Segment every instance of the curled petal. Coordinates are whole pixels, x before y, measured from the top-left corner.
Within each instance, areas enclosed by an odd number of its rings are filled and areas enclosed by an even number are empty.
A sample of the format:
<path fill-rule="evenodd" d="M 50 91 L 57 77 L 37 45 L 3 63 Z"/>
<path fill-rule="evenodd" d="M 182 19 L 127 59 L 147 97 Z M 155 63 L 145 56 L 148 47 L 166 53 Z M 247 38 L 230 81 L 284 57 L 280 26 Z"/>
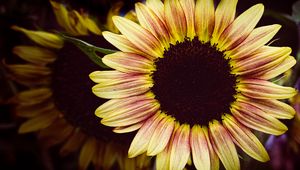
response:
<path fill-rule="evenodd" d="M 242 58 L 254 52 L 258 49 L 265 45 L 266 43 L 270 41 L 279 30 L 281 27 L 281 26 L 277 24 L 273 24 L 275 25 L 264 26 L 256 28 L 251 32 L 247 38 L 236 47 L 233 49 L 225 52 L 225 55 L 229 58 L 233 59 Z"/>
<path fill-rule="evenodd" d="M 287 71 L 291 68 L 296 64 L 296 61 L 294 57 L 290 56 L 289 56 L 278 65 L 272 67 L 268 69 L 261 71 L 257 73 L 253 74 L 253 77 L 260 79 L 268 80 L 273 78 Z"/>
<path fill-rule="evenodd" d="M 241 92 L 245 96 L 257 99 L 284 99 L 289 98 L 294 96 L 297 92 L 294 88 L 288 87 L 284 87 L 265 80 L 253 79 L 244 79 L 243 81 L 242 79 L 238 85 L 238 88 Z"/>

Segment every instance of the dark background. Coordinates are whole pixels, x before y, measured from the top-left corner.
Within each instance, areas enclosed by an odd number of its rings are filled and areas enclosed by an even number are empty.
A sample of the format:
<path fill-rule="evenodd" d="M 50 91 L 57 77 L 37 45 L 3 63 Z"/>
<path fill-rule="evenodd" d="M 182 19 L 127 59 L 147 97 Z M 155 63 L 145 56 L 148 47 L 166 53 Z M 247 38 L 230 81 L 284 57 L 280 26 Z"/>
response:
<path fill-rule="evenodd" d="M 4 102 L 16 92 L 16 86 L 5 77 L 5 71 L 0 63 L 0 152 L 0 170 L 35 169 L 74 169 L 76 156 L 72 155 L 64 158 L 60 158 L 57 153 L 57 148 L 53 149 L 50 154 L 42 150 L 39 146 L 33 134 L 17 135 L 18 126 L 22 122 L 12 114 L 12 107 Z M 60 29 L 56 22 L 51 6 L 48 0 L 0 0 L 0 59 L 12 57 L 11 50 L 14 46 L 24 43 L 28 40 L 25 36 L 10 29 L 10 25 L 18 25 L 30 29 L 56 30 Z M 294 56 L 295 56 L 298 49 L 298 29 L 297 25 L 289 20 L 282 18 L 280 14 L 292 15 L 292 4 L 295 2 L 291 0 L 240 0 L 237 9 L 237 13 L 240 13 L 256 3 L 263 3 L 267 12 L 258 25 L 265 25 L 278 23 L 284 25 L 275 38 L 280 39 L 274 43 L 275 45 L 288 46 L 292 47 Z M 86 11 L 92 16 L 96 17 L 101 24 L 105 24 L 106 14 L 113 4 L 119 0 L 64 0 L 63 2 L 69 5 L 73 9 Z M 252 160 L 251 165 L 242 166 L 251 169 L 255 168 L 263 169 L 270 169 L 270 163 L 263 164 Z M 125 5 L 122 9 L 123 13 L 134 7 L 134 0 L 123 0 Z M 50 160 L 53 162 L 49 165 Z"/>

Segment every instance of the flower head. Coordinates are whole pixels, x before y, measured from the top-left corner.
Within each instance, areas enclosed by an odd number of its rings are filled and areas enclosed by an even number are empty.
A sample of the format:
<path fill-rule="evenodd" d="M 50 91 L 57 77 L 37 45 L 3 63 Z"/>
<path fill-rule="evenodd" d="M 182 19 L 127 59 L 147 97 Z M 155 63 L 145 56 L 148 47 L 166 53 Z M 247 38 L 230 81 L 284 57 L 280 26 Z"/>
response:
<path fill-rule="evenodd" d="M 151 156 L 157 155 L 156 165 L 157 169 L 183 169 L 191 155 L 196 169 L 218 169 L 220 159 L 226 169 L 239 169 L 240 165 L 235 145 L 239 147 L 249 155 L 258 160 L 263 162 L 269 159 L 267 152 L 251 130 L 252 129 L 271 134 L 280 135 L 286 131 L 287 127 L 277 119 L 291 119 L 295 113 L 294 108 L 276 99 L 285 99 L 297 94 L 294 88 L 280 86 L 268 81 L 289 69 L 295 64 L 295 60 L 290 54 L 292 50 L 288 47 L 277 47 L 266 45 L 280 29 L 280 25 L 271 25 L 255 28 L 263 13 L 265 7 L 261 4 L 255 5 L 235 18 L 235 10 L 238 0 L 222 0 L 215 9 L 213 0 L 167 0 L 163 2 L 156 0 L 147 0 L 145 4 L 137 3 L 135 7 L 138 23 L 133 22 L 125 18 L 117 16 L 113 17 L 113 22 L 122 34 L 116 34 L 109 32 L 103 32 L 103 36 L 120 51 L 103 57 L 103 63 L 115 70 L 107 71 L 97 71 L 90 74 L 90 78 L 97 83 L 92 89 L 95 95 L 110 100 L 98 107 L 94 113 L 102 119 L 100 123 L 113 127 L 118 134 L 138 130 L 129 149 L 129 157 L 134 157 L 145 152 Z"/>
<path fill-rule="evenodd" d="M 25 34 L 36 43 L 33 45 L 22 45 L 14 47 L 13 52 L 25 61 L 20 64 L 9 64 L 5 63 L 5 67 L 11 79 L 29 89 L 22 90 L 13 97 L 11 101 L 16 104 L 15 111 L 16 115 L 27 120 L 19 127 L 19 133 L 36 132 L 39 140 L 46 148 L 61 144 L 60 155 L 65 155 L 80 151 L 78 162 L 79 169 L 87 169 L 92 163 L 95 168 L 108 169 L 114 168 L 125 169 L 147 168 L 150 164 L 150 159 L 143 155 L 137 158 L 131 159 L 127 158 L 127 151 L 133 134 L 126 134 L 122 136 L 118 136 L 111 132 L 111 128 L 104 126 L 99 126 L 99 119 L 93 115 L 93 111 L 100 104 L 106 101 L 95 96 L 89 90 L 93 83 L 89 80 L 88 75 L 91 71 L 98 69 L 98 66 L 91 61 L 73 45 L 65 41 L 59 36 L 50 32 L 29 30 L 14 25 L 12 28 Z M 96 23 L 85 14 L 79 14 L 76 10 L 68 11 L 63 5 L 50 0 L 59 23 L 65 30 L 68 34 L 75 35 L 91 43 L 103 46 L 104 39 L 99 36 L 101 32 Z"/>

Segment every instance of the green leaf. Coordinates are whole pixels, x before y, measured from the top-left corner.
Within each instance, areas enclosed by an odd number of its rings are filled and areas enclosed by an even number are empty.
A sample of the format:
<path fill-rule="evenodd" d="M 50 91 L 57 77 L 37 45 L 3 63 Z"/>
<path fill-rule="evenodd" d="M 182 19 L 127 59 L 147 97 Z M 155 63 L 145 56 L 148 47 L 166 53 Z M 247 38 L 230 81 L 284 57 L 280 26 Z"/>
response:
<path fill-rule="evenodd" d="M 65 40 L 69 42 L 74 44 L 76 46 L 83 52 L 96 64 L 103 68 L 110 68 L 102 62 L 102 58 L 95 53 L 98 52 L 105 54 L 110 54 L 116 52 L 115 50 L 108 49 L 94 46 L 94 45 L 88 43 L 79 39 L 65 35 L 66 34 L 59 33 L 60 36 Z"/>

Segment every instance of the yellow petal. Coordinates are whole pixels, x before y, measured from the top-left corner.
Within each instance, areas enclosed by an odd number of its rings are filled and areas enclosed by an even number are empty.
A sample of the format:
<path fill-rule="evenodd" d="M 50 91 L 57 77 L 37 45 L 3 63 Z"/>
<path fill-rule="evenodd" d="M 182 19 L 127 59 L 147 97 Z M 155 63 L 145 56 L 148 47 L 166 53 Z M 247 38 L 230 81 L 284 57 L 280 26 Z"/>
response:
<path fill-rule="evenodd" d="M 97 145 L 97 140 L 95 138 L 91 137 L 87 139 L 82 148 L 79 157 L 79 168 L 80 170 L 84 170 L 87 169 L 88 166 L 93 158 L 96 154 L 96 150 L 97 148 L 96 143 Z"/>
<path fill-rule="evenodd" d="M 277 24 L 273 24 L 275 25 L 264 26 L 256 28 L 251 32 L 247 38 L 236 47 L 233 49 L 225 52 L 225 55 L 229 58 L 234 59 L 238 58 L 242 58 L 254 52 L 258 49 L 265 45 L 266 43 L 270 41 L 279 30 L 281 27 L 281 26 Z"/>
<path fill-rule="evenodd" d="M 150 60 L 142 56 L 132 53 L 117 52 L 115 53 L 114 53 L 107 55 L 102 59 L 103 63 L 112 68 L 117 70 L 121 72 L 132 73 L 147 73 L 149 74 L 155 70 L 153 61 Z"/>
<path fill-rule="evenodd" d="M 214 2 L 213 0 L 198 0 L 196 1 L 195 18 L 195 29 L 199 40 L 205 42 L 205 43 L 209 41 L 212 35 L 214 28 L 215 15 Z"/>
<path fill-rule="evenodd" d="M 41 103 L 49 99 L 52 95 L 52 93 L 50 89 L 48 88 L 34 88 L 36 89 L 32 89 L 24 91 L 23 91 L 17 94 L 16 99 L 19 104 L 26 105 L 35 105 L 39 103 Z"/>
<path fill-rule="evenodd" d="M 232 105 L 231 111 L 235 118 L 244 125 L 250 128 L 266 133 L 276 135 L 280 135 L 284 133 L 287 129 L 287 127 L 281 122 L 275 118 L 270 115 L 269 115 L 262 110 L 254 106 L 241 102 L 236 102 L 236 103 Z"/>
<path fill-rule="evenodd" d="M 164 117 L 166 115 L 161 115 L 159 112 L 147 120 L 139 130 L 132 141 L 130 147 L 128 151 L 128 154 L 129 158 L 132 158 L 145 152 L 146 152 L 149 144 L 149 142 L 153 134 L 154 132 L 155 134 L 155 130 L 159 123 Z"/>
<path fill-rule="evenodd" d="M 28 120 L 21 125 L 18 131 L 20 133 L 25 133 L 37 131 L 43 129 L 47 127 L 58 117 L 58 113 L 54 111 L 50 112 L 47 112 L 34 118 Z"/>
<path fill-rule="evenodd" d="M 133 96 L 141 94 L 146 92 L 149 91 L 152 86 L 153 86 L 152 81 L 148 76 L 142 75 L 136 75 L 138 76 L 133 76 L 127 79 L 119 79 L 108 81 L 103 82 L 94 86 L 92 89 L 93 93 L 97 96 L 103 98 L 111 99 L 112 98 L 121 98 Z"/>
<path fill-rule="evenodd" d="M 241 79 L 239 84 L 237 85 L 242 94 L 248 97 L 254 98 L 257 99 L 285 99 L 293 97 L 297 92 L 294 88 L 281 86 L 265 80 L 255 79 Z"/>
<path fill-rule="evenodd" d="M 120 35 L 116 34 L 106 31 L 105 30 L 102 34 L 105 39 L 113 45 L 120 50 L 124 52 L 133 53 L 135 53 L 145 57 L 149 59 L 153 59 L 156 58 L 156 57 L 149 55 L 145 53 L 140 50 L 133 44 L 123 35 Z"/>
<path fill-rule="evenodd" d="M 264 7 L 262 4 L 258 4 L 253 6 L 244 12 L 233 21 L 222 33 L 218 42 L 218 47 L 219 47 L 221 51 L 229 49 L 231 49 L 237 46 L 249 35 L 256 25 L 262 16 L 264 11 Z"/>
<path fill-rule="evenodd" d="M 171 137 L 174 127 L 174 118 L 170 116 L 164 116 L 162 120 L 160 121 L 153 134 L 149 142 L 147 153 L 148 156 L 154 156 L 158 154 L 160 152 L 164 150 L 168 143 Z"/>
<path fill-rule="evenodd" d="M 247 128 L 236 121 L 232 116 L 228 114 L 222 117 L 223 121 L 222 122 L 225 127 L 230 133 L 234 142 L 245 152 L 252 157 L 257 160 L 263 162 L 269 161 L 269 157 L 267 152 L 264 147 L 253 133 Z"/>
<path fill-rule="evenodd" d="M 195 33 L 195 1 L 193 0 L 180 0 L 180 3 L 184 12 L 186 20 L 187 26 L 187 34 L 186 36 L 191 39 L 193 39 L 196 34 Z"/>
<path fill-rule="evenodd" d="M 255 77 L 259 79 L 263 79 L 268 80 L 274 78 L 279 75 L 287 71 L 291 68 L 296 64 L 296 61 L 294 57 L 290 56 L 287 57 L 287 58 L 278 65 L 277 65 L 266 70 L 260 72 L 253 75 L 253 77 Z"/>
<path fill-rule="evenodd" d="M 34 46 L 17 46 L 13 48 L 13 53 L 17 55 L 21 58 L 25 60 L 34 64 L 41 65 L 45 65 L 49 63 L 52 63 L 56 58 L 57 57 L 55 53 L 45 48 L 38 47 Z"/>
<path fill-rule="evenodd" d="M 233 21 L 235 17 L 236 8 L 237 2 L 237 0 L 221 0 L 216 9 L 215 14 L 215 21 L 213 33 L 212 35 L 211 44 L 218 44 L 218 42 L 219 38 L 222 33 Z"/>
<path fill-rule="evenodd" d="M 132 132 L 136 130 L 140 129 L 140 128 L 143 124 L 143 122 L 141 122 L 131 125 L 127 126 L 123 126 L 117 127 L 113 129 L 113 132 L 118 133 L 125 133 Z"/>
<path fill-rule="evenodd" d="M 24 105 L 20 104 L 16 106 L 15 111 L 18 116 L 28 118 L 35 117 L 44 113 L 47 112 L 54 111 L 52 110 L 56 109 L 54 103 L 44 102 L 43 103 L 32 105 Z"/>
<path fill-rule="evenodd" d="M 175 44 L 177 41 L 182 42 L 186 36 L 187 30 L 187 25 L 185 15 L 183 10 L 179 2 L 179 0 L 165 0 L 164 3 L 164 8 L 166 20 L 165 19 L 167 27 L 172 37 L 172 44 Z"/>
<path fill-rule="evenodd" d="M 150 32 L 134 22 L 122 17 L 117 16 L 113 16 L 113 21 L 116 26 L 125 37 L 140 50 L 149 55 L 155 57 L 162 57 L 163 52 L 164 50 L 158 39 Z"/>
<path fill-rule="evenodd" d="M 170 161 L 170 169 L 179 170 L 183 169 L 187 163 L 190 156 L 190 140 L 189 142 L 190 127 L 188 124 L 184 124 L 179 127 L 179 128 L 174 130 L 174 138 L 172 139 L 173 141 L 171 146 Z"/>
<path fill-rule="evenodd" d="M 198 125 L 194 125 L 191 131 L 190 140 L 191 147 L 193 159 L 194 164 L 197 169 L 206 170 L 210 170 L 211 163 L 210 160 L 209 149 L 208 142 L 207 142 L 204 130 L 208 131 L 204 127 L 203 129 Z"/>
<path fill-rule="evenodd" d="M 231 137 L 229 133 L 227 131 L 217 120 L 213 120 L 213 121 L 209 123 L 209 129 L 212 145 L 215 151 L 222 162 L 226 170 L 227 169 L 234 170 L 238 170 L 240 169 L 240 165 L 238 155 L 235 147 Z"/>
<path fill-rule="evenodd" d="M 283 102 L 273 99 L 263 100 L 259 100 L 251 98 L 247 98 L 243 97 L 244 98 L 238 97 L 237 101 L 241 101 L 257 107 L 266 112 L 267 114 L 272 116 L 276 118 L 283 119 L 292 119 L 296 113 L 296 112 L 293 107 Z"/>
<path fill-rule="evenodd" d="M 164 21 L 165 20 L 164 11 L 164 5 L 162 1 L 160 0 L 146 0 L 146 5 L 151 9 L 153 10 L 151 11 L 155 11 L 156 15 L 160 18 L 161 21 Z"/>
<path fill-rule="evenodd" d="M 161 41 L 161 45 L 162 43 L 165 49 L 169 48 L 170 35 L 169 34 L 167 29 L 163 21 L 161 21 L 154 11 L 153 11 L 142 3 L 136 3 L 136 9 L 137 17 L 141 26 L 149 30 L 157 39 Z"/>
<path fill-rule="evenodd" d="M 41 31 L 37 31 L 27 30 L 27 29 L 16 26 L 14 26 L 10 27 L 14 30 L 19 31 L 25 34 L 27 34 L 25 35 L 36 43 L 43 46 L 53 48 L 59 49 L 63 47 L 63 40 L 58 36 L 54 34 L 47 32 Z"/>

